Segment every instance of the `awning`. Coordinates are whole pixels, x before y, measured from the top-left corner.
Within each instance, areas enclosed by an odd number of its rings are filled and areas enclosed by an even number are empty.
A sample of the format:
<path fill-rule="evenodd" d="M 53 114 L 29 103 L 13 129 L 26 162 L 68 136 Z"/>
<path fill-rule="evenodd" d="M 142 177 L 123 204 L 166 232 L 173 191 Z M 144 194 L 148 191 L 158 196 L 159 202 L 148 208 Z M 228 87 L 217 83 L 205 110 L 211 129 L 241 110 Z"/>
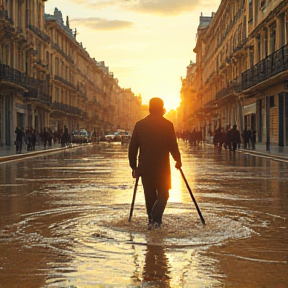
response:
<path fill-rule="evenodd" d="M 28 92 L 27 88 L 24 87 L 16 83 L 8 81 L 2 80 L 0 83 L 1 93 L 2 91 L 4 95 L 5 91 L 6 93 L 11 91 L 24 92 Z"/>
<path fill-rule="evenodd" d="M 256 103 L 254 103 L 243 107 L 243 115 L 254 114 L 256 114 Z"/>

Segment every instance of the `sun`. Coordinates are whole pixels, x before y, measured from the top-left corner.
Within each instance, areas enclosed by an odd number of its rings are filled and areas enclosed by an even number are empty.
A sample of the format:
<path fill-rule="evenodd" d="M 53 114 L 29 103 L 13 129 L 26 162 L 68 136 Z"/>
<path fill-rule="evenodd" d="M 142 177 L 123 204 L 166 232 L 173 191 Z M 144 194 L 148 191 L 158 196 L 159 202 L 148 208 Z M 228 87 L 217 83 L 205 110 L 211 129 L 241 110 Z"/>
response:
<path fill-rule="evenodd" d="M 167 96 L 165 97 L 161 97 L 163 100 L 165 105 L 164 105 L 167 112 L 169 112 L 171 110 L 175 110 L 175 112 L 180 105 L 180 97 L 177 97 Z"/>
<path fill-rule="evenodd" d="M 180 105 L 180 96 L 173 96 L 165 94 L 163 97 L 160 93 L 160 95 L 152 96 L 155 97 L 160 97 L 164 102 L 164 107 L 166 110 L 166 112 L 169 112 L 171 110 L 175 110 L 175 112 Z M 143 97 L 142 95 L 142 103 L 143 105 L 147 105 L 149 104 L 149 100 L 153 97 Z"/>

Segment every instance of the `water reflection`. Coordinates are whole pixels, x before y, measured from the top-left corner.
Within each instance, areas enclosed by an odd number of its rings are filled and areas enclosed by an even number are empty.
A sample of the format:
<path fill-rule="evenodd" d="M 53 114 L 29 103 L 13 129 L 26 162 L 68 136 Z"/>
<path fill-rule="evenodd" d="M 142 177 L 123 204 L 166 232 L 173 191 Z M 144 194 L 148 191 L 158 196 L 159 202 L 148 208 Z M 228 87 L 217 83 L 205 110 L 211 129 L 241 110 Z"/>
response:
<path fill-rule="evenodd" d="M 170 282 L 169 260 L 166 253 L 163 242 L 163 238 L 159 237 L 158 240 L 158 245 L 148 243 L 147 245 L 145 257 L 145 263 L 143 267 L 143 271 L 142 275 L 143 279 L 142 284 L 146 283 L 145 287 L 160 287 L 166 288 L 170 287 Z"/>
<path fill-rule="evenodd" d="M 180 172 L 172 167 L 172 188 L 160 231 L 148 231 L 143 189 L 139 182 L 132 221 L 128 222 L 133 189 L 133 181 L 127 161 L 127 147 L 109 144 L 84 148 L 78 151 L 68 150 L 63 154 L 0 165 L 0 178 L 0 282 L 7 287 L 14 287 L 23 280 L 20 287 L 76 287 L 80 288 L 93 287 L 194 287 L 254 287 L 276 287 L 267 284 L 287 283 L 287 212 L 288 196 L 287 189 L 288 165 L 236 152 L 235 158 L 230 160 L 230 154 L 223 151 L 220 155 L 214 153 L 214 149 L 189 147 L 181 145 L 185 175 L 207 223 L 205 228 L 201 223 Z"/>

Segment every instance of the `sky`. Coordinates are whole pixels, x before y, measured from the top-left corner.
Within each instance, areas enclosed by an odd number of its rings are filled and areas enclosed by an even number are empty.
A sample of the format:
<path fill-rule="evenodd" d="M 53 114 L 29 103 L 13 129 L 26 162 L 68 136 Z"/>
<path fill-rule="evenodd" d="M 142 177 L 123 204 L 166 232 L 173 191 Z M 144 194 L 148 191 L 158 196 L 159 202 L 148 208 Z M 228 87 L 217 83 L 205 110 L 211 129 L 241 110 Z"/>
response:
<path fill-rule="evenodd" d="M 216 12 L 222 0 L 60 0 L 48 0 L 45 4 L 45 13 L 53 14 L 56 6 L 62 12 L 64 23 L 68 15 L 71 29 L 77 29 L 77 41 L 82 43 L 89 55 L 97 61 L 104 61 L 106 65 L 118 80 L 120 88 L 130 88 L 135 95 L 141 94 L 143 104 L 148 104 L 150 97 L 161 97 L 164 101 L 167 112 L 180 106 L 181 77 L 186 78 L 186 68 L 191 61 L 196 62 L 196 56 L 193 51 L 196 45 L 197 29 L 201 12 L 205 16 L 211 16 L 211 12 Z"/>

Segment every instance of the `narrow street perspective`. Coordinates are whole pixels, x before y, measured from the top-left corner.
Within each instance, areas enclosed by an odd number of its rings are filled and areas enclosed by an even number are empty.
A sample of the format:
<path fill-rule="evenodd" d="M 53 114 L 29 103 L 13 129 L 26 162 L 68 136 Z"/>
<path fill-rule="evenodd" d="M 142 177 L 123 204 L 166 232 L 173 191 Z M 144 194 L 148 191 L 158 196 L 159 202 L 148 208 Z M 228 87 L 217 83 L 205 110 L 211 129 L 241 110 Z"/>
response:
<path fill-rule="evenodd" d="M 288 255 L 287 209 L 288 201 L 287 190 L 288 162 L 255 156 L 241 152 L 219 151 L 211 145 L 191 146 L 188 142 L 180 140 L 179 145 L 182 154 L 183 170 L 207 224 L 202 223 L 179 171 L 172 167 L 172 186 L 161 229 L 148 231 L 142 183 L 140 179 L 132 219 L 128 220 L 135 180 L 131 176 L 127 156 L 129 146 L 118 143 L 103 143 L 65 150 L 32 158 L 0 164 L 1 181 L 0 186 L 0 288 L 76 287 L 249 287 L 288 287 L 287 267 Z"/>
<path fill-rule="evenodd" d="M 0 0 L 0 288 L 288 288 L 288 11 L 288 0 L 4 0 Z"/>

